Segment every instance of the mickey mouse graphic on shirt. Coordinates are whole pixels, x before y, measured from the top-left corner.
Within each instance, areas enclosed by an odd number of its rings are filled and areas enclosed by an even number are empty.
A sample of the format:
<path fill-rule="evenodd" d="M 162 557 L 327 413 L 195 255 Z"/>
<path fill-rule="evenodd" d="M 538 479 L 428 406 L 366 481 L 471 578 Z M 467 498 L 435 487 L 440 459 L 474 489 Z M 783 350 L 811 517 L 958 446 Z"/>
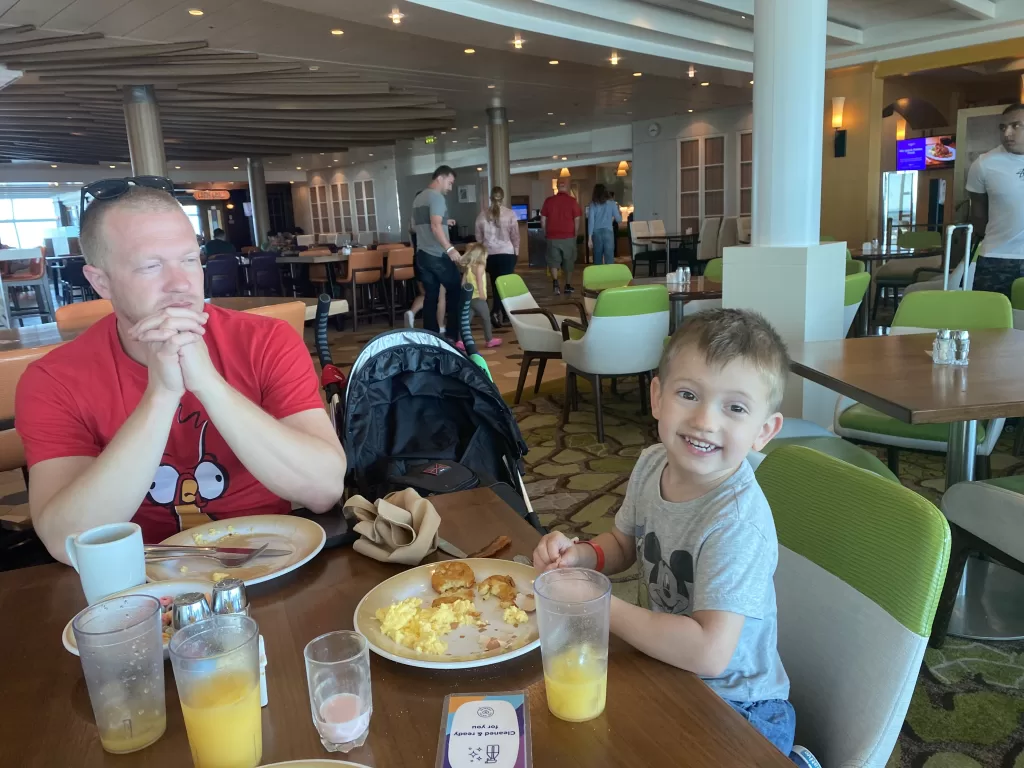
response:
<path fill-rule="evenodd" d="M 205 450 L 205 436 L 209 421 L 200 422 L 200 413 L 197 411 L 182 417 L 182 405 L 178 406 L 177 421 L 181 425 L 191 421 L 198 430 L 198 460 L 195 465 L 180 469 L 162 462 L 157 468 L 147 498 L 155 504 L 166 507 L 175 513 L 180 531 L 210 522 L 216 518 L 203 511 L 209 502 L 222 496 L 227 489 L 229 482 L 228 472 L 217 462 L 216 457 Z"/>
<path fill-rule="evenodd" d="M 663 558 L 662 548 L 659 540 L 654 532 L 648 532 L 637 540 L 638 560 L 642 557 L 645 562 L 652 565 L 647 579 L 642 575 L 647 568 L 642 568 L 640 580 L 641 606 L 652 610 L 679 615 L 684 614 L 690 606 L 690 593 L 694 579 L 692 554 L 685 550 L 674 550 L 667 558 Z"/>

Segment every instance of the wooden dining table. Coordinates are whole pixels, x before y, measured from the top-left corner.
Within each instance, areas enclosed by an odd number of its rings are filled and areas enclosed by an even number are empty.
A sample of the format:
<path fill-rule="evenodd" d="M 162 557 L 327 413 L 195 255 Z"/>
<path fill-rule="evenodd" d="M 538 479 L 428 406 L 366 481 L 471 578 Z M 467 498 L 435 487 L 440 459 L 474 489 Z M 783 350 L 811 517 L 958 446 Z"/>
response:
<path fill-rule="evenodd" d="M 946 487 L 974 478 L 978 420 L 1024 416 L 1024 331 L 1010 329 L 972 331 L 968 366 L 934 365 L 930 349 L 935 336 L 934 331 L 797 344 L 790 346 L 791 370 L 798 375 L 909 424 L 950 424 L 946 461 Z M 1024 637 L 1024 578 L 1000 565 L 979 560 L 968 565 L 967 581 L 979 585 L 977 589 L 960 591 L 949 633 L 967 637 L 991 639 Z"/>
<path fill-rule="evenodd" d="M 352 628 L 356 604 L 372 588 L 402 568 L 370 560 L 347 547 L 325 551 L 296 572 L 248 589 L 252 613 L 266 642 L 268 705 L 262 710 L 263 762 L 337 757 L 380 768 L 422 768 L 435 765 L 443 701 L 447 694 L 524 690 L 530 706 L 533 766 L 578 768 L 684 764 L 692 768 L 731 766 L 783 768 L 792 764 L 694 675 L 647 657 L 613 637 L 610 646 L 606 712 L 592 721 L 574 724 L 555 719 L 547 710 L 540 650 L 503 663 L 467 670 L 431 670 L 405 666 L 371 654 L 373 711 L 367 743 L 344 756 L 326 754 L 311 718 L 303 656 L 304 645 L 325 632 Z M 86 605 L 76 573 L 67 566 L 53 564 L 0 574 L 0 610 L 5 630 L 1 632 L 0 765 L 22 768 L 51 768 L 58 766 L 129 768 L 183 768 L 192 762 L 170 664 L 166 664 L 167 731 L 156 743 L 138 752 L 122 756 L 106 754 L 100 746 L 79 659 L 64 650 L 60 637 L 65 623 Z M 500 534 L 509 535 L 513 544 L 500 556 L 531 555 L 540 535 L 487 488 L 433 498 L 442 519 L 440 535 L 468 552 L 482 547 Z"/>

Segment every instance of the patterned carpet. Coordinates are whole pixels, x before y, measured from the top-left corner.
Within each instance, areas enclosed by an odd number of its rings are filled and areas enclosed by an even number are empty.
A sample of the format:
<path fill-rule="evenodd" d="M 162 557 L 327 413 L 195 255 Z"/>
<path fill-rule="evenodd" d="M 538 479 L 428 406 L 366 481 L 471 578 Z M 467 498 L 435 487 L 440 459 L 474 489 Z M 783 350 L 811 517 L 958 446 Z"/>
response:
<path fill-rule="evenodd" d="M 1024 768 L 1024 643 L 980 643 L 950 639 L 941 651 L 929 650 L 900 739 L 887 768 Z M 565 426 L 561 427 L 561 392 L 535 397 L 513 408 L 529 447 L 526 482 L 533 505 L 543 524 L 586 539 L 611 528 L 632 468 L 641 450 L 656 440 L 655 421 L 640 414 L 636 387 L 620 383 L 621 399 L 606 394 L 607 443 L 597 443 L 592 407 L 585 401 Z M 903 453 L 900 472 L 902 483 L 937 503 L 943 487 L 944 457 Z M 1012 436 L 1005 436 L 992 460 L 993 475 L 1024 473 L 1024 461 L 1011 456 Z M 636 600 L 635 572 L 614 577 L 614 592 L 625 599 Z"/>

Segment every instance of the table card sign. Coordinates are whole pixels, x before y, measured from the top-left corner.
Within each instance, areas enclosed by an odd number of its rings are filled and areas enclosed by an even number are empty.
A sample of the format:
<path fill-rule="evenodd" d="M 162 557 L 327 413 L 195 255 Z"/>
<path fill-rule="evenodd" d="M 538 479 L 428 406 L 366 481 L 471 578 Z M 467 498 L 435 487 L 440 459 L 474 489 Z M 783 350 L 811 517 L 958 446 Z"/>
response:
<path fill-rule="evenodd" d="M 532 747 L 528 706 L 525 691 L 476 694 L 449 694 L 444 700 L 436 768 L 474 768 L 478 766 L 492 766 L 496 768 L 532 768 Z"/>

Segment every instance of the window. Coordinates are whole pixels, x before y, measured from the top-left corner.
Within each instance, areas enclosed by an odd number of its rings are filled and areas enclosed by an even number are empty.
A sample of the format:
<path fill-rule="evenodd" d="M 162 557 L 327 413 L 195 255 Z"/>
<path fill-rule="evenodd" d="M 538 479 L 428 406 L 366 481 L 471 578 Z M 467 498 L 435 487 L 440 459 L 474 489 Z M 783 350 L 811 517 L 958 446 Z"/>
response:
<path fill-rule="evenodd" d="M 724 215 L 725 178 L 724 152 L 725 144 L 725 136 L 705 137 L 704 142 L 704 172 L 703 217 L 720 217 Z"/>
<path fill-rule="evenodd" d="M 353 234 L 354 230 L 352 218 L 352 204 L 348 182 L 331 183 L 332 211 L 333 231 L 338 233 Z"/>
<path fill-rule="evenodd" d="M 680 233 L 695 233 L 699 231 L 700 219 L 700 198 L 699 194 L 700 178 L 699 155 L 699 138 L 680 141 Z"/>
<path fill-rule="evenodd" d="M 752 133 L 748 131 L 739 133 L 739 215 L 750 215 L 752 211 L 752 180 L 753 164 Z"/>
<path fill-rule="evenodd" d="M 330 231 L 329 205 L 327 197 L 327 187 L 322 185 L 310 185 L 310 195 L 311 215 L 314 234 L 325 233 Z"/>
<path fill-rule="evenodd" d="M 373 180 L 363 180 L 354 182 L 354 188 L 358 231 L 362 233 L 375 234 L 377 230 L 377 224 L 373 183 Z"/>
<path fill-rule="evenodd" d="M 183 210 L 190 221 L 196 234 L 203 235 L 202 224 L 198 205 L 183 205 Z"/>
<path fill-rule="evenodd" d="M 15 199 L 0 199 L 0 241 L 5 245 L 16 248 L 30 248 L 43 246 L 47 232 L 60 225 L 55 202 L 49 198 L 17 198 Z"/>

